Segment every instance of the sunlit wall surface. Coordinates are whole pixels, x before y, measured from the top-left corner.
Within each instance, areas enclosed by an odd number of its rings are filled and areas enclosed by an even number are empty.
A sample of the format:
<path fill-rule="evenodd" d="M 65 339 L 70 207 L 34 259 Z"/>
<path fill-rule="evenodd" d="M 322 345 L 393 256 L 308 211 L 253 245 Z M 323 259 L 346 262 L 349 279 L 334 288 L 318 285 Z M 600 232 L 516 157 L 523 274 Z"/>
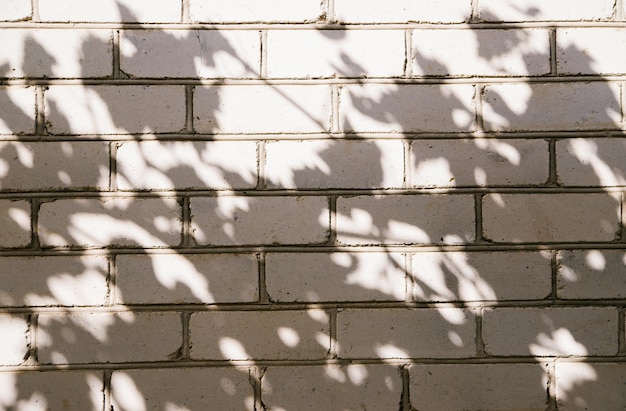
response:
<path fill-rule="evenodd" d="M 626 405 L 626 238 L 623 209 L 626 186 L 626 18 L 624 0 L 100 0 L 0 0 L 0 399 L 0 410 L 395 410 L 549 410 L 623 410 Z"/>

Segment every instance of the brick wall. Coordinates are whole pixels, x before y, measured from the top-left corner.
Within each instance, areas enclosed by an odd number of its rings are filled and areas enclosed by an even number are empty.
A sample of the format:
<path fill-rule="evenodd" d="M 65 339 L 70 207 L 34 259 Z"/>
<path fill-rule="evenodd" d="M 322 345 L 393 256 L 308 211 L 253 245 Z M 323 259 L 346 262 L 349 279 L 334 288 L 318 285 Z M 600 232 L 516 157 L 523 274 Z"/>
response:
<path fill-rule="evenodd" d="M 622 0 L 324 0 L 101 0 L 0 0 L 0 330 L 0 410 L 303 410 L 619 410 L 626 406 L 626 238 L 622 208 L 626 181 L 624 105 L 626 60 L 626 16 Z"/>

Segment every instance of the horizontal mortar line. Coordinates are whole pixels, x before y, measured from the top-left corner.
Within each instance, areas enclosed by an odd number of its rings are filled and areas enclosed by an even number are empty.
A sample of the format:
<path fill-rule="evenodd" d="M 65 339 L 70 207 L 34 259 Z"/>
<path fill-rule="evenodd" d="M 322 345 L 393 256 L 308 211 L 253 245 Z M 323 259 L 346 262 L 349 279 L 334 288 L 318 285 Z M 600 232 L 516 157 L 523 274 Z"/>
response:
<path fill-rule="evenodd" d="M 265 23 L 261 22 L 189 23 L 130 23 L 112 22 L 108 23 L 100 22 L 39 22 L 25 21 L 0 23 L 0 29 L 97 29 L 120 30 L 210 30 L 221 31 L 244 30 L 395 30 L 418 29 L 446 30 L 463 29 L 471 30 L 490 29 L 505 29 L 528 28 L 537 29 L 564 28 L 594 28 L 598 27 L 617 28 L 626 27 L 626 21 L 557 21 L 543 20 L 545 21 L 521 22 L 447 22 L 435 23 L 431 22 L 409 21 L 405 23 L 342 23 L 306 22 Z"/>
<path fill-rule="evenodd" d="M 432 132 L 343 132 L 337 133 L 325 132 L 303 133 L 221 133 L 217 134 L 195 133 L 170 133 L 156 134 L 152 133 L 140 134 L 105 134 L 101 135 L 93 134 L 61 135 L 0 135 L 0 142 L 94 142 L 141 142 L 148 141 L 181 142 L 242 141 L 272 141 L 347 140 L 353 141 L 394 140 L 411 140 L 439 139 L 462 140 L 481 138 L 486 139 L 540 139 L 603 138 L 626 137 L 626 130 L 606 129 L 604 130 L 574 130 L 505 132 L 501 131 L 447 132 L 436 133 Z"/>
<path fill-rule="evenodd" d="M 561 194 L 620 193 L 626 190 L 625 186 L 599 187 L 555 186 L 538 185 L 530 186 L 458 187 L 418 188 L 362 189 L 268 189 L 264 190 L 244 189 L 214 190 L 199 189 L 179 190 L 127 191 L 38 191 L 0 192 L 0 199 L 18 200 L 31 199 L 45 199 L 53 201 L 59 199 L 110 199 L 114 198 L 127 199 L 169 198 L 190 197 L 288 197 L 308 197 L 312 196 L 325 197 L 331 196 L 342 197 L 367 196 L 397 196 L 460 195 L 483 194 Z"/>
<path fill-rule="evenodd" d="M 243 369 L 254 366 L 269 367 L 285 366 L 290 367 L 303 366 L 307 367 L 324 366 L 373 365 L 395 366 L 418 365 L 476 365 L 519 364 L 540 364 L 545 362 L 572 363 L 626 363 L 626 356 L 585 356 L 569 357 L 547 356 L 543 357 L 523 356 L 509 356 L 507 357 L 457 358 L 384 358 L 376 359 L 362 358 L 313 359 L 291 360 L 192 360 L 141 362 L 63 364 L 0 366 L 0 373 L 60 372 L 67 371 L 98 371 L 102 370 L 125 371 L 149 369 L 196 368 L 216 368 Z"/>
<path fill-rule="evenodd" d="M 335 77 L 305 78 L 208 78 L 142 78 L 124 79 L 102 78 L 40 78 L 0 79 L 0 86 L 74 86 L 78 85 L 89 86 L 169 86 L 184 85 L 207 86 L 241 86 L 272 85 L 276 86 L 301 85 L 364 85 L 368 84 L 391 85 L 409 85 L 478 84 L 543 83 L 613 82 L 625 81 L 626 75 L 613 75 L 589 74 L 591 75 L 553 76 L 478 76 L 474 75 L 451 77 L 438 76 L 424 77 L 373 77 L 339 78 Z"/>
<path fill-rule="evenodd" d="M 322 245 L 275 245 L 253 246 L 204 246 L 160 248 L 123 248 L 119 247 L 111 248 L 49 248 L 40 250 L 26 249 L 10 249 L 0 250 L 0 258 L 13 257 L 47 257 L 80 256 L 157 255 L 168 255 L 175 254 L 183 256 L 191 255 L 224 254 L 288 253 L 326 254 L 331 253 L 394 253 L 398 254 L 466 252 L 520 252 L 574 250 L 626 250 L 626 243 L 591 243 L 513 244 L 505 244 L 499 243 L 481 244 L 437 245 L 430 244 L 420 245 L 338 245 L 334 246 Z"/>
<path fill-rule="evenodd" d="M 626 303 L 626 299 L 556 300 L 508 300 L 435 302 L 423 301 L 408 302 L 402 301 L 377 301 L 305 302 L 240 303 L 201 303 L 195 304 L 187 303 L 165 304 L 126 304 L 83 306 L 36 306 L 0 307 L 0 314 L 24 315 L 33 314 L 60 314 L 65 315 L 78 314 L 159 313 L 180 313 L 184 312 L 192 314 L 215 312 L 261 312 L 327 310 L 418 310 L 465 309 L 491 309 L 514 308 L 522 309 L 575 308 L 613 308 L 618 309 Z"/>

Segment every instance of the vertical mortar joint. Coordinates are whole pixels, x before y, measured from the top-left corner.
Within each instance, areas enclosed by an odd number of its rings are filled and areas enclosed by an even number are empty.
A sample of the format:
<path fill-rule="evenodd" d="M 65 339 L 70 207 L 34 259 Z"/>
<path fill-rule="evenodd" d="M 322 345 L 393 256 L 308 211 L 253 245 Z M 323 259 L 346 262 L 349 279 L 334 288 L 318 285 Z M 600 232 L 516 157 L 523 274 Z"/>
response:
<path fill-rule="evenodd" d="M 476 352 L 476 357 L 480 358 L 484 358 L 488 356 L 486 350 L 486 348 L 483 337 L 483 325 L 484 307 L 479 307 L 474 311 L 475 317 L 475 322 L 476 334 L 475 338 Z"/>
<path fill-rule="evenodd" d="M 549 44 L 550 66 L 550 71 L 549 75 L 554 76 L 558 75 L 557 48 L 557 27 L 549 27 Z"/>
<path fill-rule="evenodd" d="M 410 374 L 409 369 L 410 365 L 408 364 L 401 365 L 399 370 L 401 378 L 402 384 L 402 389 L 400 403 L 400 411 L 411 411 L 410 398 Z"/>
<path fill-rule="evenodd" d="M 266 256 L 265 252 L 260 252 L 256 254 L 258 266 L 258 281 L 259 299 L 259 303 L 267 304 L 271 303 L 271 299 L 269 294 L 267 290 L 266 277 Z"/>

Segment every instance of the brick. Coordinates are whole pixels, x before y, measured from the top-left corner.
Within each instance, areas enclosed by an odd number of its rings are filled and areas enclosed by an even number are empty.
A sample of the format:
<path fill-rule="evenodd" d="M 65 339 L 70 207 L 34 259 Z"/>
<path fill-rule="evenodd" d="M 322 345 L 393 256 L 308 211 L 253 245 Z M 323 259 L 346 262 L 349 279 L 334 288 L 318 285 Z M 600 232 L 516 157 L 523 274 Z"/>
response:
<path fill-rule="evenodd" d="M 267 290 L 272 301 L 281 302 L 351 301 L 405 301 L 406 280 L 404 254 L 394 253 L 366 252 L 368 253 L 309 253 L 305 254 L 287 253 L 267 253 L 266 258 L 265 278 Z"/>
<path fill-rule="evenodd" d="M 59 200 L 41 205 L 38 225 L 41 244 L 45 246 L 58 246 L 103 247 L 108 245 L 134 247 L 164 247 L 180 244 L 182 226 L 180 205 L 173 198 L 149 199 L 109 198 L 107 199 L 75 199 Z"/>
<path fill-rule="evenodd" d="M 542 140 L 507 140 L 485 139 L 461 140 L 419 140 L 410 142 L 411 186 L 416 187 L 491 186 L 514 185 L 542 185 L 548 180 L 549 170 L 549 154 L 547 142 Z"/>
<path fill-rule="evenodd" d="M 108 275 L 108 262 L 106 256 L 75 256 L 17 257 L 3 256 L 0 260 L 0 282 L 2 286 L 0 293 L 0 306 L 54 306 L 59 305 L 68 306 L 103 305 L 106 301 L 108 289 L 107 279 Z"/>
<path fill-rule="evenodd" d="M 558 409 L 566 411 L 573 410 L 617 410 L 622 409 L 626 403 L 626 391 L 624 387 L 626 383 L 626 363 L 578 363 L 556 362 L 556 397 Z"/>
<path fill-rule="evenodd" d="M 203 409 L 207 410 L 212 409 L 230 410 L 241 409 L 253 410 L 254 396 L 252 387 L 248 381 L 248 373 L 247 369 L 205 368 L 168 368 L 166 369 L 150 369 L 113 371 L 111 379 L 111 398 L 112 408 L 123 411 L 156 409 L 187 410 Z"/>
<path fill-rule="evenodd" d="M 410 398 L 412 407 L 421 410 L 474 410 L 525 410 L 544 411 L 547 407 L 547 368 L 539 364 L 445 364 L 411 365 L 410 370 Z"/>
<path fill-rule="evenodd" d="M 184 86 L 93 86 L 71 85 L 52 85 L 45 94 L 47 130 L 53 134 L 103 134 L 158 133 L 176 132 L 184 129 L 186 116 Z"/>
<path fill-rule="evenodd" d="M 148 23 L 163 22 L 180 22 L 182 5 L 180 0 L 104 0 L 85 8 L 83 0 L 39 0 L 39 19 L 44 22 L 144 22 Z"/>
<path fill-rule="evenodd" d="M 105 142 L 88 142 L 0 142 L 0 149 L 7 170 L 0 183 L 0 187 L 6 191 L 105 189 L 109 186 L 109 145 Z"/>
<path fill-rule="evenodd" d="M 13 21 L 28 20 L 32 18 L 32 4 L 31 0 L 0 0 L 0 21 Z"/>
<path fill-rule="evenodd" d="M 626 44 L 626 30 L 618 28 L 565 28 L 557 30 L 557 71 L 562 74 L 617 74 L 626 71 L 626 53 L 622 52 Z"/>
<path fill-rule="evenodd" d="M 290 0 L 267 0 L 261 3 L 247 0 L 215 0 L 208 2 L 201 0 L 190 0 L 190 19 L 195 22 L 233 23 L 254 22 L 313 22 L 318 20 L 323 12 L 319 0 L 301 0 L 296 3 Z"/>
<path fill-rule="evenodd" d="M 337 241 L 342 244 L 439 244 L 444 243 L 451 244 L 473 242 L 475 238 L 474 215 L 474 198 L 468 195 L 450 196 L 429 195 L 411 196 L 379 196 L 358 196 L 337 199 Z"/>
<path fill-rule="evenodd" d="M 328 202 L 325 197 L 307 197 L 218 197 L 196 198 L 191 199 L 192 227 L 194 237 L 198 244 L 213 245 L 276 244 L 318 244 L 326 241 L 329 231 L 329 217 Z"/>
<path fill-rule="evenodd" d="M 571 83 L 501 84 L 486 86 L 484 93 L 483 118 L 486 131 L 527 131 L 613 129 L 619 128 L 620 120 L 619 88 L 615 83 L 598 82 Z"/>
<path fill-rule="evenodd" d="M 335 15 L 337 20 L 341 22 L 358 23 L 393 23 L 416 22 L 436 22 L 457 23 L 469 20 L 471 13 L 471 3 L 466 0 L 454 0 L 450 1 L 436 0 L 429 0 L 417 2 L 409 0 L 397 0 L 392 3 L 382 0 L 335 0 Z"/>
<path fill-rule="evenodd" d="M 31 134 L 35 132 L 35 119 L 36 115 L 35 102 L 35 91 L 34 87 L 26 87 L 16 86 L 10 87 L 0 86 L 0 134 Z"/>
<path fill-rule="evenodd" d="M 257 165 L 256 142 L 247 141 L 192 142 L 188 141 L 146 141 L 142 142 L 124 142 L 118 146 L 116 159 L 117 169 L 118 188 L 124 190 L 140 189 L 145 190 L 203 189 L 248 189 L 255 188 L 257 184 Z"/>
<path fill-rule="evenodd" d="M 504 356 L 608 356 L 617 354 L 618 344 L 618 314 L 616 308 L 598 307 L 566 308 L 498 308 L 484 312 L 482 332 L 487 355 Z"/>
<path fill-rule="evenodd" d="M 340 93 L 339 119 L 342 131 L 362 133 L 369 132 L 392 132 L 396 133 L 421 132 L 449 132 L 470 131 L 474 129 L 474 105 L 473 100 L 474 90 L 472 86 L 463 84 L 443 85 L 407 85 L 367 84 L 365 85 L 347 85 L 342 87 Z"/>
<path fill-rule="evenodd" d="M 458 29 L 448 30 L 431 30 L 421 29 L 412 31 L 413 55 L 412 53 L 413 75 L 457 76 L 543 75 L 550 73 L 549 34 L 547 30 L 524 29 L 520 30 L 481 29 L 477 30 Z"/>
<path fill-rule="evenodd" d="M 556 148 L 556 161 L 558 178 L 561 183 L 568 186 L 613 186 L 626 185 L 626 169 L 622 160 L 626 152 L 626 140 L 619 138 L 588 139 L 584 138 L 575 138 L 557 141 Z"/>
<path fill-rule="evenodd" d="M 7 66 L 5 77 L 60 77 L 64 78 L 75 77 L 103 77 L 112 75 L 113 67 L 112 34 L 110 30 L 50 29 L 41 30 L 35 29 L 26 30 L 18 29 L 2 29 L 0 33 L 0 42 L 5 45 L 0 51 L 0 63 Z"/>
<path fill-rule="evenodd" d="M 29 353 L 29 339 L 28 335 L 29 331 L 29 326 L 25 317 L 8 314 L 0 314 L 0 326 L 3 336 L 0 340 L 0 365 L 20 365 Z"/>
<path fill-rule="evenodd" d="M 549 254 L 534 252 L 419 252 L 412 255 L 412 279 L 414 286 L 414 297 L 416 301 L 461 301 L 518 300 L 543 299 L 551 294 L 551 262 Z"/>
<path fill-rule="evenodd" d="M 28 246 L 31 242 L 31 207 L 29 201 L 0 200 L 0 226 L 3 228 L 0 231 L 0 247 L 14 248 Z"/>
<path fill-rule="evenodd" d="M 166 361 L 177 357 L 182 341 L 182 328 L 180 312 L 163 312 L 136 313 L 126 312 L 112 313 L 94 312 L 76 314 L 60 313 L 40 314 L 38 324 L 38 350 L 40 362 L 44 364 L 67 364 L 90 363 L 128 362 Z"/>
<path fill-rule="evenodd" d="M 402 141 L 394 140 L 362 141 L 345 140 L 318 140 L 314 141 L 284 141 L 268 142 L 265 147 L 265 179 L 268 187 L 297 188 L 402 188 L 404 180 L 404 169 L 403 164 L 404 149 Z"/>
<path fill-rule="evenodd" d="M 624 266 L 626 266 L 626 253 L 622 250 L 599 250 L 564 250 L 559 253 L 558 264 L 557 293 L 559 298 L 570 299 L 621 299 L 626 298 L 626 282 L 624 278 Z"/>
<path fill-rule="evenodd" d="M 522 8 L 516 0 L 481 0 L 479 7 L 479 15 L 481 20 L 492 21 L 583 21 L 606 20 L 613 15 L 614 0 L 599 0 L 591 2 L 584 0 L 526 0 Z"/>
<path fill-rule="evenodd" d="M 619 228 L 620 204 L 609 194 L 489 194 L 483 198 L 483 232 L 485 239 L 496 242 L 554 242 L 613 241 Z"/>
<path fill-rule="evenodd" d="M 292 360 L 323 359 L 329 349 L 330 340 L 329 331 L 329 320 L 325 312 L 320 310 L 308 310 L 306 311 L 230 311 L 193 313 L 190 321 L 191 357 L 195 359 L 236 360 L 248 360 L 271 359 Z"/>
<path fill-rule="evenodd" d="M 121 255 L 117 257 L 117 268 L 116 285 L 121 295 L 117 295 L 117 304 L 145 304 L 216 303 L 253 302 L 258 300 L 258 270 L 256 258 L 249 255 L 189 254 L 152 254 L 150 255 Z"/>
<path fill-rule="evenodd" d="M 385 365 L 372 365 L 352 364 L 347 366 L 336 366 L 332 365 L 322 366 L 296 367 L 269 367 L 262 380 L 262 394 L 263 403 L 270 409 L 319 409 L 364 410 L 368 409 L 383 410 L 397 410 L 399 405 L 402 391 L 402 384 L 398 368 Z"/>
<path fill-rule="evenodd" d="M 400 30 L 348 30 L 344 31 L 332 30 L 274 30 L 267 33 L 267 72 L 269 77 L 290 78 L 345 77 L 397 77 L 404 74 L 405 55 L 404 32 Z"/>
<path fill-rule="evenodd" d="M 260 40 L 259 33 L 255 31 L 211 30 L 126 30 L 121 33 L 120 44 L 120 69 L 128 75 L 139 77 L 198 77 L 203 78 L 258 77 L 260 65 Z"/>
<path fill-rule="evenodd" d="M 339 309 L 337 316 L 337 328 L 338 354 L 340 358 L 454 358 L 471 357 L 475 355 L 475 323 L 473 315 L 468 310 L 453 308 L 440 308 L 438 309 Z"/>
<path fill-rule="evenodd" d="M 329 130 L 331 114 L 331 95 L 329 86 L 281 85 L 262 86 L 252 85 L 229 85 L 231 86 L 196 87 L 194 95 L 194 130 L 201 133 L 290 133 L 323 132 Z"/>
<path fill-rule="evenodd" d="M 3 388 L 2 405 L 9 407 L 6 409 L 51 410 L 69 410 L 102 411 L 104 404 L 104 384 L 101 371 L 37 371 L 18 373 L 9 372 L 0 374 L 0 384 Z"/>

